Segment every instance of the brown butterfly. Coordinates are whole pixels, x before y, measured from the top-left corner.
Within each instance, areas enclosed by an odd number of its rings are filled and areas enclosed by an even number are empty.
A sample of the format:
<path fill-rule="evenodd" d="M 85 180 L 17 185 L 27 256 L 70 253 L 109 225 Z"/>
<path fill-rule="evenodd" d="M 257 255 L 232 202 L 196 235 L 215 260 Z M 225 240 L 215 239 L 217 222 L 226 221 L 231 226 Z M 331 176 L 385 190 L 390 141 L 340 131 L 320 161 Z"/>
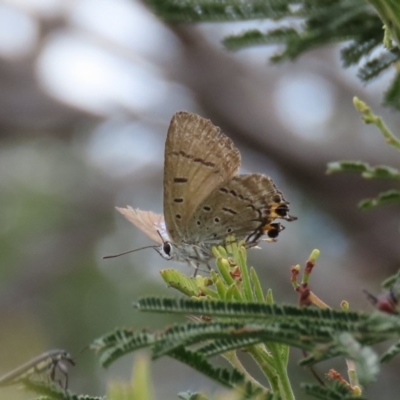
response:
<path fill-rule="evenodd" d="M 148 211 L 144 211 L 130 207 L 116 209 L 158 245 L 153 247 L 166 259 L 189 262 L 197 270 L 200 264 L 207 263 L 212 258 L 211 247 L 215 245 L 224 245 L 227 235 L 235 235 L 236 240 L 244 240 L 247 247 L 255 247 L 263 235 L 267 235 L 270 241 L 274 240 L 283 228 L 280 223 L 273 222 L 276 218 L 292 221 L 298 218 L 289 215 L 288 203 L 275 185 L 270 177 L 260 174 L 252 174 L 238 175 L 240 164 L 240 153 L 231 140 L 209 121 L 195 114 L 181 111 L 173 115 L 168 131 L 165 148 L 164 181 L 164 216 Z"/>

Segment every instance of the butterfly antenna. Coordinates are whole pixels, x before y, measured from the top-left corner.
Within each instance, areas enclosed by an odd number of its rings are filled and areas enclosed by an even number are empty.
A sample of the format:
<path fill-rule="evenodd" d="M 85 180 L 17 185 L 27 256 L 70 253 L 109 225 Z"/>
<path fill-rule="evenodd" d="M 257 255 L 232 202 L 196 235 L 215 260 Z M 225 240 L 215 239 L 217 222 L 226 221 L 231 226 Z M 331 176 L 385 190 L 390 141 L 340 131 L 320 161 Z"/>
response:
<path fill-rule="evenodd" d="M 144 249 L 149 248 L 153 248 L 153 249 L 157 246 L 146 246 L 136 249 L 132 250 L 117 254 L 114 255 L 104 256 L 103 259 L 107 259 L 114 258 L 127 254 L 138 251 Z"/>
<path fill-rule="evenodd" d="M 165 244 L 165 241 L 159 230 L 157 230 L 157 232 L 161 239 L 163 244 Z"/>
<path fill-rule="evenodd" d="M 78 351 L 74 356 L 73 358 L 75 359 L 79 356 L 85 351 L 90 348 L 90 345 L 86 345 Z"/>

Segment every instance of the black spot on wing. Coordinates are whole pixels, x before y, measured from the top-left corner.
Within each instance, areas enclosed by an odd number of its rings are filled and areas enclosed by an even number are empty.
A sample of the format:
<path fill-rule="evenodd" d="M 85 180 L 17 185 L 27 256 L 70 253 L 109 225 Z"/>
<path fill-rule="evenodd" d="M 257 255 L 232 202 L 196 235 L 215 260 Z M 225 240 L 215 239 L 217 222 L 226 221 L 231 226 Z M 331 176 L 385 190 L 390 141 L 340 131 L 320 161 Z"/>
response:
<path fill-rule="evenodd" d="M 199 158 L 195 158 L 193 161 L 201 164 L 205 166 L 211 167 L 215 167 L 216 165 L 215 163 L 208 161 L 203 160 L 205 159 Z"/>
<path fill-rule="evenodd" d="M 236 215 L 237 213 L 237 212 L 229 208 L 223 207 L 222 210 L 233 215 Z"/>

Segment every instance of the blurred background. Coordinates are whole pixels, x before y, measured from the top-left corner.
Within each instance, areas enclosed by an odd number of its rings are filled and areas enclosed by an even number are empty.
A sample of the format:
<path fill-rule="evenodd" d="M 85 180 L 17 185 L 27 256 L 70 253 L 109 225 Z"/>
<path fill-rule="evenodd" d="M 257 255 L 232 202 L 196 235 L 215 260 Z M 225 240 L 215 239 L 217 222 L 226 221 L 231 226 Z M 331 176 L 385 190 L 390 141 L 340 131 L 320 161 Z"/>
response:
<path fill-rule="evenodd" d="M 191 275 L 192 270 L 184 264 L 172 265 L 150 249 L 108 261 L 101 257 L 150 244 L 148 238 L 115 211 L 114 206 L 131 206 L 162 213 L 162 188 L 164 143 L 171 114 L 179 110 L 188 110 L 209 118 L 234 140 L 242 155 L 242 171 L 270 174 L 291 204 L 291 213 L 299 217 L 298 221 L 287 224 L 276 244 L 263 243 L 262 249 L 249 251 L 250 262 L 261 276 L 265 290 L 271 287 L 278 302 L 297 303 L 290 281 L 290 266 L 305 261 L 314 247 L 322 253 L 312 277 L 312 289 L 334 308 L 344 299 L 349 301 L 352 309 L 372 310 L 361 289 L 379 293 L 381 280 L 398 270 L 400 257 L 398 208 L 388 206 L 367 212 L 357 210 L 357 202 L 391 186 L 388 182 L 367 182 L 353 174 L 325 175 L 326 163 L 340 159 L 359 159 L 375 164 L 398 165 L 398 154 L 386 144 L 377 129 L 364 125 L 351 103 L 354 95 L 361 97 L 394 129 L 400 125 L 399 114 L 379 107 L 390 73 L 364 88 L 355 77 L 355 69 L 342 70 L 338 47 L 318 49 L 292 63 L 273 66 L 267 61 L 277 48 L 261 47 L 229 54 L 219 42 L 226 35 L 250 26 L 267 27 L 265 22 L 165 26 L 140 0 L 1 0 L 0 9 L 0 376 L 47 349 L 63 347 L 75 355 L 93 340 L 117 326 L 154 327 L 177 321 L 175 317 L 139 314 L 132 309 L 131 302 L 143 295 L 176 295 L 161 282 L 158 270 L 174 266 Z M 105 372 L 91 351 L 83 351 L 70 374 L 70 389 L 82 394 L 103 395 L 109 380 L 129 380 L 134 357 L 128 355 Z M 176 399 L 180 390 L 216 390 L 217 385 L 177 362 L 165 358 L 151 364 L 156 399 Z M 367 388 L 366 397 L 392 400 L 399 389 L 397 360 L 384 367 L 378 382 Z M 300 381 L 314 381 L 309 372 L 296 366 L 302 352 L 292 351 L 291 376 Z M 13 400 L 33 397 L 13 388 L 1 391 L 1 397 Z M 332 363 L 317 366 L 322 375 L 331 367 Z M 343 360 L 332 366 L 345 372 Z M 298 399 L 304 398 L 297 387 Z"/>

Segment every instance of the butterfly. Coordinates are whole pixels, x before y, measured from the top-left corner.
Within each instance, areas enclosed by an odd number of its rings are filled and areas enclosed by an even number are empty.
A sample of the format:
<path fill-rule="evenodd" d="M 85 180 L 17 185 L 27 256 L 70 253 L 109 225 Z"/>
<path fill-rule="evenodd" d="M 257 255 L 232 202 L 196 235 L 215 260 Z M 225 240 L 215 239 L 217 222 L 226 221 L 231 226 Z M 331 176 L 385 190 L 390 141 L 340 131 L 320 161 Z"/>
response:
<path fill-rule="evenodd" d="M 234 235 L 237 240 L 244 240 L 246 247 L 255 247 L 265 234 L 269 241 L 274 241 L 284 227 L 274 220 L 279 219 L 292 221 L 298 218 L 289 215 L 289 205 L 270 177 L 260 174 L 238 174 L 241 162 L 241 156 L 231 139 L 221 132 L 211 121 L 192 113 L 181 111 L 173 115 L 169 127 L 165 146 L 163 215 L 130 207 L 122 208 L 117 207 L 118 211 L 158 245 L 153 246 L 164 259 L 189 262 L 195 269 L 195 275 L 200 264 L 207 264 L 212 257 L 211 246 L 224 245 L 227 235 Z"/>

